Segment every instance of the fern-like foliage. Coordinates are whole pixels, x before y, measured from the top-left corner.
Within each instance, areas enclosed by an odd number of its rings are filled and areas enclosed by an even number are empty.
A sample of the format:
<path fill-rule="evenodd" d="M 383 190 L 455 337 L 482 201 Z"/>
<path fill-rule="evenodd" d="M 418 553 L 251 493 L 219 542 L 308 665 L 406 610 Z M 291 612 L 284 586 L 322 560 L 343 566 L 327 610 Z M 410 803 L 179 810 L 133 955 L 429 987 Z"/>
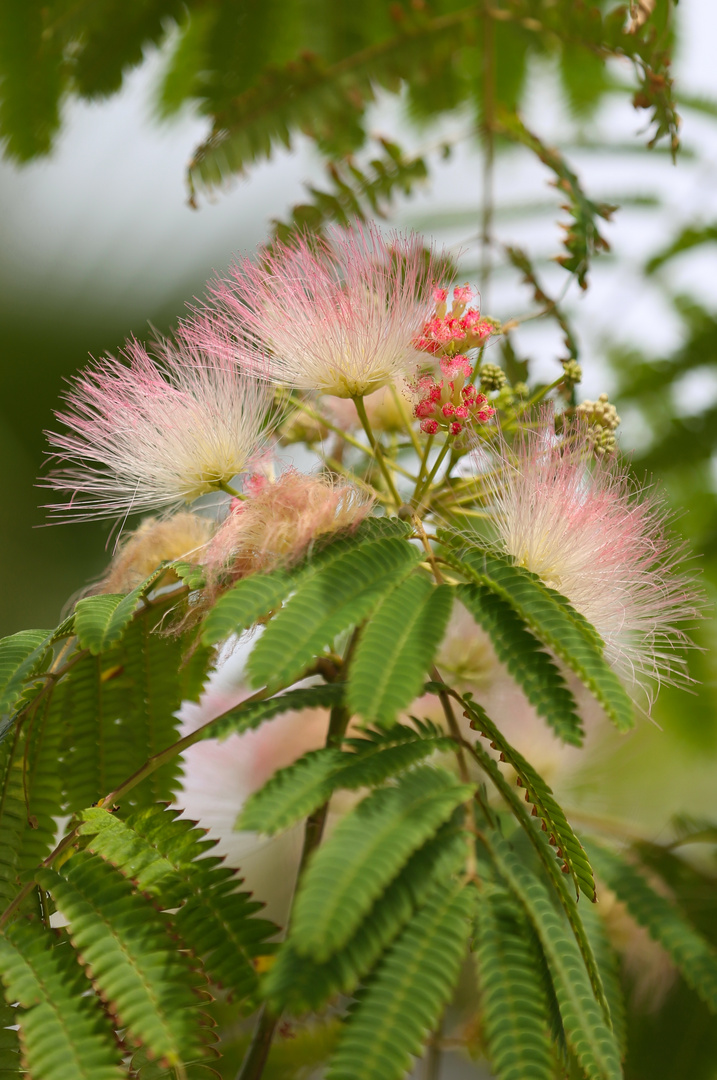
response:
<path fill-rule="evenodd" d="M 557 323 L 562 332 L 567 355 L 565 359 L 578 359 L 578 344 L 571 326 L 569 320 L 556 300 L 547 295 L 538 279 L 536 271 L 530 258 L 524 250 L 515 246 L 505 246 L 505 252 L 510 264 L 520 272 L 523 282 L 531 288 L 534 302 L 539 306 L 546 309 L 546 313 Z"/>
<path fill-rule="evenodd" d="M 345 693 L 345 686 L 341 683 L 333 683 L 297 688 L 276 696 L 243 702 L 219 717 L 209 726 L 206 733 L 207 737 L 223 739 L 234 733 L 240 733 L 257 727 L 265 721 L 289 711 L 299 711 L 310 708 L 332 708 L 341 704 Z"/>
<path fill-rule="evenodd" d="M 29 827 L 24 797 L 23 780 L 23 741 L 17 730 L 0 744 L 0 902 L 5 906 L 12 899 L 17 887 L 17 877 L 19 869 L 19 851 L 24 832 Z"/>
<path fill-rule="evenodd" d="M 193 978 L 186 957 L 176 950 L 167 926 L 159 914 L 136 893 L 129 882 L 98 856 L 76 852 L 60 871 L 45 869 L 37 874 L 37 883 L 50 894 L 69 922 L 68 934 L 98 992 L 113 1004 L 118 1020 L 157 1056 L 172 1064 L 195 1058 L 202 1046 L 201 1016 L 195 987 L 202 978 Z"/>
<path fill-rule="evenodd" d="M 457 980 L 471 930 L 471 921 L 477 898 L 476 889 L 462 881 L 437 884 L 425 904 L 408 925 L 385 958 L 354 1013 L 327 1072 L 327 1080 L 398 1080 L 410 1069 L 412 1055 L 419 1055 L 427 1037 L 436 1027 Z"/>
<path fill-rule="evenodd" d="M 592 841 L 588 847 L 598 873 L 626 905 L 633 918 L 648 930 L 651 936 L 669 952 L 685 980 L 709 1007 L 711 1011 L 717 1013 L 717 951 L 689 922 L 674 904 L 654 890 L 638 869 L 614 852 Z"/>
<path fill-rule="evenodd" d="M 28 630 L 17 633 L 0 641 L 0 717 L 10 713 L 28 688 L 28 681 L 35 675 L 42 671 L 48 657 L 48 646 L 49 632 L 40 630 Z"/>
<path fill-rule="evenodd" d="M 478 624 L 489 634 L 497 655 L 520 685 L 529 701 L 563 741 L 572 745 L 581 746 L 584 738 L 583 725 L 574 698 L 556 665 L 510 604 L 485 586 L 470 584 L 457 587 L 457 596 L 469 610 Z"/>
<path fill-rule="evenodd" d="M 268 941 L 277 931 L 273 924 L 256 916 L 262 905 L 236 889 L 242 881 L 216 857 L 207 857 L 214 845 L 190 822 L 177 818 L 175 813 L 159 806 L 136 812 L 124 822 L 104 810 L 90 809 L 84 812 L 80 834 L 87 839 L 87 848 L 103 857 L 124 874 L 129 875 L 140 892 L 157 898 L 164 906 L 178 908 L 173 920 L 176 930 L 201 961 L 204 969 L 213 981 L 240 999 L 254 995 L 258 986 L 254 958 L 272 951 Z"/>
<path fill-rule="evenodd" d="M 264 994 L 276 1010 L 286 1009 L 297 1014 L 318 1010 L 337 994 L 352 994 L 363 977 L 374 968 L 386 948 L 408 921 L 415 910 L 423 904 L 436 881 L 446 880 L 460 869 L 465 860 L 466 843 L 465 836 L 450 820 L 429 840 L 411 856 L 404 867 L 371 907 L 355 933 L 342 949 L 323 963 L 299 954 L 290 939 L 282 948 L 264 983 Z"/>
<path fill-rule="evenodd" d="M 415 575 L 401 583 L 382 600 L 362 634 L 351 665 L 347 695 L 349 709 L 370 721 L 377 720 L 385 724 L 393 722 L 398 711 L 410 704 L 419 693 L 436 651 L 443 637 L 453 603 L 453 590 L 447 586 L 435 586 L 426 578 Z"/>
<path fill-rule="evenodd" d="M 572 220 L 565 230 L 566 234 L 564 242 L 566 253 L 555 260 L 576 277 L 581 289 L 587 289 L 587 273 L 591 257 L 601 251 L 609 251 L 609 245 L 598 229 L 598 218 L 609 221 L 616 207 L 605 203 L 596 203 L 585 195 L 577 176 L 557 151 L 547 147 L 535 134 L 528 130 L 516 114 L 503 110 L 498 117 L 498 130 L 507 137 L 527 147 L 555 174 L 555 184 L 568 199 Z"/>
<path fill-rule="evenodd" d="M 605 919 L 601 916 L 599 906 L 581 906 L 580 917 L 595 958 L 607 999 L 612 1027 L 622 1057 L 624 1058 L 627 1048 L 627 1022 L 625 998 L 620 978 L 620 969 L 618 957 L 611 945 L 607 933 Z"/>
<path fill-rule="evenodd" d="M 101 594 L 82 598 L 76 605 L 74 615 L 74 629 L 81 648 L 87 649 L 94 655 L 106 651 L 113 645 L 120 641 L 138 605 L 155 584 L 165 573 L 164 567 L 159 567 L 143 582 L 127 594 Z"/>
<path fill-rule="evenodd" d="M 381 137 L 377 137 L 379 156 L 374 156 L 367 166 L 362 167 L 351 157 L 325 166 L 331 188 L 327 191 L 311 185 L 305 185 L 311 201 L 293 206 L 289 221 L 274 220 L 274 236 L 285 243 L 298 233 L 309 232 L 320 236 L 330 222 L 346 226 L 356 220 L 365 221 L 368 215 L 384 216 L 395 194 L 410 195 L 416 186 L 427 178 L 428 170 L 424 157 L 408 157 L 396 143 Z"/>
<path fill-rule="evenodd" d="M 8 999 L 21 1005 L 16 1014 L 24 1061 L 29 1075 L 55 1080 L 120 1080 L 126 1075 L 121 1066 L 121 1052 L 114 1039 L 110 1021 L 97 998 L 84 993 L 86 985 L 81 968 L 69 943 L 50 931 L 36 925 L 17 923 L 10 927 L 0 942 L 0 972 Z"/>
<path fill-rule="evenodd" d="M 499 1080 L 552 1080 L 556 1070 L 550 1032 L 549 1006 L 536 983 L 536 970 L 540 965 L 533 936 L 524 914 L 510 895 L 494 888 L 481 889 L 476 915 L 477 937 L 475 956 L 479 980 L 485 1003 L 483 1013 L 486 1037 L 491 1064 Z"/>
<path fill-rule="evenodd" d="M 4 1080 L 25 1074 L 21 1062 L 21 1051 L 17 1028 L 18 1010 L 5 1004 L 0 1004 L 0 1077 Z"/>
<path fill-rule="evenodd" d="M 310 665 L 313 658 L 331 645 L 338 634 L 368 616 L 394 585 L 409 574 L 420 558 L 420 552 L 401 538 L 388 538 L 365 543 L 358 548 L 346 551 L 298 585 L 294 594 L 279 614 L 274 617 L 252 651 L 248 663 L 248 672 L 253 685 L 277 688 L 298 679 Z"/>
<path fill-rule="evenodd" d="M 407 18 L 403 11 L 399 31 L 331 64 L 314 52 L 294 58 L 284 65 L 268 66 L 248 89 L 236 96 L 215 115 L 213 132 L 196 150 L 187 172 L 192 197 L 200 187 L 209 190 L 221 184 L 233 173 L 241 173 L 250 165 L 271 155 L 276 146 L 291 146 L 294 133 L 302 129 L 319 141 L 332 138 L 334 153 L 337 141 L 332 129 L 339 128 L 351 132 L 350 149 L 364 140 L 360 116 L 380 86 L 394 90 L 400 79 L 414 78 L 429 81 L 443 71 L 452 52 L 456 33 L 466 33 L 472 9 L 435 17 L 416 10 Z"/>
<path fill-rule="evenodd" d="M 204 627 L 203 640 L 206 645 L 211 645 L 250 628 L 280 605 L 292 589 L 292 578 L 280 570 L 266 575 L 253 575 L 241 580 L 223 595 L 208 614 Z"/>
<path fill-rule="evenodd" d="M 51 850 L 57 829 L 56 817 L 63 804 L 63 788 L 61 772 L 58 767 L 62 745 L 62 729 L 52 709 L 52 699 L 46 696 L 36 702 L 29 714 L 21 741 L 23 760 L 22 786 L 25 805 L 25 819 L 18 850 L 18 869 L 21 874 L 34 868 Z"/>
<path fill-rule="evenodd" d="M 545 886 L 515 855 L 502 838 L 495 834 L 488 841 L 499 872 L 532 923 L 543 948 L 554 985 L 567 1040 L 589 1080 L 621 1080 L 622 1074 L 619 1048 L 611 1027 L 596 999 L 583 959 L 573 936 L 559 917 Z"/>
<path fill-rule="evenodd" d="M 533 805 L 535 816 L 540 818 L 546 831 L 550 834 L 551 842 L 556 845 L 558 858 L 564 860 L 565 871 L 571 874 L 578 888 L 593 902 L 597 898 L 594 878 L 585 850 L 570 826 L 562 809 L 555 799 L 549 786 L 527 761 L 505 738 L 483 709 L 473 701 L 471 695 L 465 695 L 463 699 L 472 727 L 488 740 L 493 748 L 499 750 L 501 758 L 516 771 L 519 786 L 525 787 L 525 801 Z"/>
<path fill-rule="evenodd" d="M 456 745 L 431 726 L 423 724 L 416 729 L 396 724 L 389 733 L 368 733 L 368 737 L 346 740 L 352 749 L 350 753 L 330 747 L 308 753 L 292 765 L 279 771 L 257 792 L 248 799 L 237 823 L 238 828 L 272 834 L 287 828 L 325 803 L 337 789 L 355 790 L 365 786 L 375 786 L 390 778 L 398 775 L 438 749 L 451 749 Z"/>
<path fill-rule="evenodd" d="M 458 783 L 449 773 L 427 766 L 420 766 L 399 779 L 394 786 L 374 791 L 342 820 L 329 838 L 316 853 L 301 884 L 294 907 L 290 940 L 299 954 L 323 962 L 344 946 L 381 892 L 396 876 L 412 854 L 450 817 L 456 806 L 472 797 L 473 791 L 470 786 Z"/>
<path fill-rule="evenodd" d="M 629 730 L 634 723 L 632 702 L 617 676 L 604 659 L 597 634 L 563 597 L 544 586 L 538 577 L 527 570 L 477 548 L 470 548 L 459 561 L 446 556 L 456 568 L 465 572 L 474 582 L 487 587 L 510 605 L 540 641 L 563 660 L 580 678 L 600 702 L 609 717 L 620 731 Z"/>

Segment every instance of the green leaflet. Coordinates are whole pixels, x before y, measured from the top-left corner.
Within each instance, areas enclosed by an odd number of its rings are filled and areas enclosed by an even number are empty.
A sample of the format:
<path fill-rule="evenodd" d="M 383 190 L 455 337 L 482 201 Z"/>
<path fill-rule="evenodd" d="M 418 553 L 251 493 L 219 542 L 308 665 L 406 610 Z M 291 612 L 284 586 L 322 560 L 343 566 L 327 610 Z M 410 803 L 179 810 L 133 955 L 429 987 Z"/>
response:
<path fill-rule="evenodd" d="M 19 1036 L 18 1032 L 15 1028 L 23 1015 L 23 1011 L 7 1004 L 0 1003 L 0 1080 L 7 1080 L 11 1077 L 26 1075 L 21 1063 L 21 1054 Z"/>
<path fill-rule="evenodd" d="M 237 828 L 256 831 L 270 835 L 287 828 L 325 803 L 334 791 L 342 788 L 353 790 L 366 786 L 374 786 L 398 774 L 438 749 L 455 748 L 454 742 L 430 729 L 428 734 L 397 724 L 387 737 L 348 740 L 354 751 L 349 753 L 333 748 L 325 748 L 308 753 L 292 765 L 279 771 L 258 791 L 249 797 L 237 822 Z"/>
<path fill-rule="evenodd" d="M 182 641 L 175 636 L 157 632 L 161 616 L 155 619 L 151 612 L 147 617 L 134 619 L 123 640 L 124 654 L 124 677 L 130 680 L 132 695 L 132 714 L 120 715 L 124 723 L 121 736 L 125 741 L 130 740 L 135 753 L 136 769 L 146 760 L 175 742 L 178 737 L 179 722 L 175 715 L 181 704 L 182 679 L 181 675 Z M 142 804 L 171 799 L 175 793 L 181 773 L 181 760 L 176 757 L 144 780 L 130 795 L 131 802 Z M 130 769 L 122 774 L 121 780 L 134 770 Z"/>
<path fill-rule="evenodd" d="M 596 633 L 565 599 L 546 587 L 537 576 L 507 560 L 473 548 L 465 553 L 462 561 L 456 560 L 454 564 L 481 585 L 486 586 L 511 605 L 539 639 L 559 656 L 581 679 L 599 701 L 619 731 L 625 731 L 634 726 L 633 705 L 625 689 L 616 675 L 604 660 Z"/>
<path fill-rule="evenodd" d="M 608 938 L 605 918 L 601 915 L 599 905 L 581 906 L 580 915 L 598 965 L 608 1003 L 614 1033 L 623 1059 L 627 1050 L 627 1023 L 625 1001 L 621 982 L 619 959 Z"/>
<path fill-rule="evenodd" d="M 415 575 L 402 582 L 383 599 L 362 633 L 350 667 L 347 697 L 348 708 L 368 720 L 377 720 L 387 724 L 394 722 L 397 712 L 408 705 L 421 693 L 425 676 L 432 663 L 435 652 L 444 634 L 453 602 L 453 590 L 448 586 L 436 586 L 427 578 Z"/>
<path fill-rule="evenodd" d="M 163 566 L 158 568 L 138 586 L 126 595 L 110 594 L 100 594 L 86 597 L 78 601 L 74 614 L 74 628 L 81 648 L 88 649 L 94 656 L 104 652 L 121 639 L 140 601 L 147 594 L 158 579 L 166 573 L 167 567 Z"/>
<path fill-rule="evenodd" d="M 282 571 L 275 571 L 264 575 L 252 575 L 239 581 L 219 599 L 206 618 L 202 639 L 205 645 L 212 645 L 224 640 L 236 633 L 249 629 L 259 620 L 265 617 L 285 599 L 295 584 L 294 579 Z"/>
<path fill-rule="evenodd" d="M 581 288 L 587 289 L 587 273 L 591 257 L 608 248 L 608 244 L 598 231 L 598 218 L 609 220 L 616 207 L 606 203 L 595 203 L 586 196 L 576 175 L 558 151 L 546 145 L 525 127 L 517 113 L 503 108 L 498 108 L 497 130 L 512 140 L 525 146 L 555 173 L 557 183 L 568 198 L 567 208 L 573 217 L 563 242 L 567 253 L 555 259 L 569 272 L 575 274 Z"/>
<path fill-rule="evenodd" d="M 57 817 L 61 815 L 64 808 L 61 769 L 58 765 L 60 760 L 62 740 L 62 729 L 52 708 L 52 697 L 44 696 L 32 708 L 24 724 L 24 792 L 27 802 L 24 812 L 25 823 L 18 851 L 19 873 L 33 869 L 51 850 L 57 830 Z"/>
<path fill-rule="evenodd" d="M 24 1008 L 16 1011 L 15 1023 L 20 1023 L 20 1037 L 28 1075 L 46 1080 L 121 1080 L 126 1075 L 121 1066 L 121 1055 L 110 1022 L 96 997 L 83 995 L 87 985 L 70 945 L 39 925 L 20 922 L 9 926 L 0 940 L 0 968 L 8 1002 L 17 1002 Z"/>
<path fill-rule="evenodd" d="M 609 1018 L 610 1010 L 595 957 L 576 904 L 569 892 L 562 874 L 559 869 L 545 833 L 533 827 L 533 816 L 528 814 L 524 801 L 519 796 L 516 789 L 503 776 L 497 762 L 476 742 L 474 752 L 482 768 L 491 779 L 527 836 L 552 880 L 558 898 L 572 929 L 596 998 L 600 1004 L 605 1018 Z"/>
<path fill-rule="evenodd" d="M 192 640 L 190 634 L 182 637 L 182 648 L 190 650 L 181 663 L 179 674 L 181 683 L 180 696 L 182 701 L 198 702 L 211 672 L 216 656 L 216 648 Z"/>
<path fill-rule="evenodd" d="M 462 584 L 457 587 L 457 595 L 473 616 L 476 622 L 489 634 L 497 655 L 523 690 L 528 700 L 564 742 L 577 746 L 582 746 L 584 735 L 582 721 L 577 710 L 577 705 L 558 668 L 509 603 L 487 587 L 475 584 Z"/>
<path fill-rule="evenodd" d="M 127 1026 L 133 1038 L 144 1043 L 154 1054 L 172 1064 L 199 1056 L 203 1044 L 199 1000 L 194 991 L 198 979 L 192 972 L 186 957 L 177 948 L 161 915 L 133 890 L 131 884 L 99 856 L 76 853 L 62 868 L 62 874 L 46 868 L 37 873 L 36 881 L 51 894 L 57 906 L 69 921 L 68 934 L 96 988 L 113 1005 L 120 1023 Z"/>
<path fill-rule="evenodd" d="M 589 845 L 590 854 L 598 873 L 625 904 L 633 918 L 648 930 L 651 936 L 669 952 L 685 980 L 712 1011 L 717 1013 L 717 953 L 712 945 L 693 928 L 676 906 L 652 888 L 641 873 L 617 854 L 592 841 Z"/>
<path fill-rule="evenodd" d="M 483 1006 L 482 1014 L 491 1064 L 499 1080 L 554 1080 L 555 1066 L 550 1035 L 550 1023 L 548 1003 L 540 992 L 539 979 L 536 975 L 542 959 L 521 910 L 508 894 L 488 888 L 481 889 L 476 918 L 478 932 L 475 956 Z"/>
<path fill-rule="evenodd" d="M 221 716 L 207 729 L 205 737 L 223 739 L 234 733 L 239 733 L 257 727 L 265 721 L 289 711 L 300 711 L 307 708 L 330 708 L 341 704 L 345 690 L 344 683 L 332 683 L 298 688 L 276 696 L 252 701 L 242 702 L 229 712 Z"/>
<path fill-rule="evenodd" d="M 278 570 L 265 574 L 255 574 L 240 580 L 219 599 L 205 620 L 202 639 L 205 644 L 216 644 L 239 632 L 249 629 L 279 606 L 299 583 L 307 580 L 349 551 L 381 539 L 404 537 L 410 530 L 406 523 L 396 518 L 369 518 L 352 534 L 335 540 L 319 551 L 290 573 Z"/>
<path fill-rule="evenodd" d="M 174 715 L 180 704 L 183 679 L 181 668 L 182 640 L 173 635 L 161 633 L 162 606 L 139 613 L 131 622 L 121 640 L 98 657 L 87 653 L 64 676 L 53 694 L 51 723 L 61 723 L 63 730 L 65 768 L 62 773 L 69 811 L 82 810 L 110 792 L 150 757 L 173 743 L 177 736 L 178 721 Z M 173 797 L 181 763 L 175 759 L 154 773 L 128 795 L 129 804 L 145 803 Z"/>
<path fill-rule="evenodd" d="M 197 148 L 190 164 L 188 182 L 193 196 L 196 187 L 210 190 L 224 183 L 234 173 L 243 173 L 247 166 L 270 156 L 277 145 L 290 146 L 292 132 L 300 130 L 325 138 L 333 128 L 343 135 L 337 148 L 342 154 L 364 141 L 363 133 L 358 125 L 364 106 L 374 99 L 376 85 L 395 90 L 399 80 L 415 75 L 427 83 L 445 71 L 448 57 L 455 48 L 455 34 L 461 35 L 471 13 L 469 9 L 440 19 L 423 18 L 407 32 L 384 31 L 370 49 L 358 49 L 332 66 L 314 51 L 292 58 L 289 64 L 270 64 L 259 71 L 253 84 L 232 99 L 228 108 L 222 109 L 222 123 L 216 123 L 208 138 Z"/>
<path fill-rule="evenodd" d="M 525 788 L 525 798 L 533 807 L 556 842 L 558 858 L 563 859 L 578 889 L 592 901 L 597 899 L 595 883 L 590 863 L 584 849 L 568 822 L 562 809 L 553 796 L 552 790 L 521 754 L 510 744 L 480 706 L 473 701 L 470 694 L 466 694 L 462 699 L 471 722 L 471 727 L 489 740 L 492 746 L 501 751 L 501 759 L 513 767 L 518 776 L 519 784 Z"/>
<path fill-rule="evenodd" d="M 351 994 L 364 976 L 373 969 L 386 948 L 406 923 L 416 908 L 422 905 L 435 882 L 457 872 L 465 860 L 466 846 L 465 836 L 453 822 L 448 822 L 425 844 L 414 853 L 399 874 L 376 900 L 354 935 L 339 952 L 323 963 L 297 953 L 290 940 L 283 944 L 264 984 L 264 995 L 277 1011 L 287 1008 L 291 1013 L 298 1014 L 319 1010 L 336 994 Z"/>
<path fill-rule="evenodd" d="M 470 933 L 472 916 L 477 898 L 475 889 L 464 882 L 438 883 L 425 905 L 410 922 L 384 960 L 357 1007 L 348 1020 L 345 1031 L 327 1072 L 327 1080 L 400 1080 L 410 1068 L 412 1056 L 421 1053 L 425 1039 L 436 1027 L 456 984 Z"/>
<path fill-rule="evenodd" d="M 543 884 L 514 854 L 502 838 L 494 832 L 487 842 L 499 871 L 531 921 L 544 951 L 553 980 L 567 1039 L 589 1080 L 623 1080 L 619 1048 L 612 1030 L 607 1025 L 595 996 L 580 952 L 575 939 L 562 922 Z"/>
<path fill-rule="evenodd" d="M 344 630 L 368 616 L 390 589 L 409 574 L 421 557 L 419 550 L 401 538 L 388 538 L 365 543 L 358 548 L 347 551 L 299 584 L 290 600 L 268 625 L 249 657 L 247 668 L 252 685 L 275 687 L 288 684 L 301 676 L 313 659 Z"/>
<path fill-rule="evenodd" d="M 191 591 L 203 588 L 206 582 L 203 568 L 199 565 L 183 560 L 178 560 L 168 565 L 165 569 L 173 571 L 182 581 L 187 587 Z"/>
<path fill-rule="evenodd" d="M 364 221 L 373 213 L 381 217 L 397 193 L 408 195 L 416 185 L 427 178 L 428 170 L 424 158 L 407 156 L 397 144 L 377 135 L 376 155 L 365 168 L 359 168 L 355 159 L 331 161 L 326 170 L 330 190 L 320 189 L 311 184 L 304 185 L 311 202 L 303 201 L 293 207 L 290 218 L 284 221 L 274 219 L 274 236 L 283 243 L 291 242 L 292 238 L 309 230 L 319 236 L 332 221 L 348 228 L 356 219 Z"/>
<path fill-rule="evenodd" d="M 27 681 L 42 668 L 44 659 L 47 654 L 47 642 L 52 632 L 40 630 L 26 630 L 0 640 L 0 716 L 10 713 L 18 702 L 26 688 Z"/>
<path fill-rule="evenodd" d="M 16 891 L 18 868 L 18 854 L 23 833 L 27 826 L 27 820 L 22 781 L 22 753 L 23 745 L 18 728 L 0 744 L 0 904 L 3 910 L 12 899 Z"/>
<path fill-rule="evenodd" d="M 273 923 L 255 916 L 263 907 L 247 893 L 236 891 L 242 880 L 217 857 L 208 857 L 216 842 L 204 839 L 204 832 L 163 807 L 152 807 L 135 812 L 124 822 L 105 810 L 94 808 L 84 811 L 80 833 L 88 839 L 88 849 L 106 859 L 133 881 L 139 891 L 157 898 L 164 908 L 179 908 L 172 921 L 184 942 L 202 962 L 204 969 L 214 982 L 223 986 L 239 999 L 254 994 L 258 985 L 253 960 L 273 950 L 268 940 L 278 932 Z"/>
<path fill-rule="evenodd" d="M 404 866 L 413 851 L 422 845 L 449 818 L 456 806 L 472 797 L 474 788 L 459 783 L 447 772 L 427 766 L 420 766 L 399 779 L 395 786 L 375 791 L 345 817 L 314 855 L 304 876 L 295 901 L 290 940 L 297 952 L 320 962 L 326 960 L 347 942 L 374 901 Z"/>

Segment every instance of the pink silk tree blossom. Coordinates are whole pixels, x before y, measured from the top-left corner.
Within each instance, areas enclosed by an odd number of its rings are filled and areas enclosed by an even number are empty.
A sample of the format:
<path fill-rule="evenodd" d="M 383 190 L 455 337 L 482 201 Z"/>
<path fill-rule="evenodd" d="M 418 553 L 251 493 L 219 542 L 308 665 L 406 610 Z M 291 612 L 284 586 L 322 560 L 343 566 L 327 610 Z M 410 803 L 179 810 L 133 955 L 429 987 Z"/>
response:
<path fill-rule="evenodd" d="M 510 450 L 504 442 L 491 490 L 500 547 L 563 596 L 595 627 L 605 643 L 605 657 L 629 685 L 641 685 L 650 704 L 660 683 L 689 682 L 681 649 L 690 642 L 680 624 L 695 618 L 700 610 L 699 593 L 692 578 L 677 568 L 686 551 L 683 544 L 675 544 L 668 530 L 669 513 L 656 493 L 637 489 L 621 459 L 613 455 L 594 460 L 586 423 L 566 422 L 562 437 L 556 437 L 552 410 L 544 409 L 532 429 L 523 431 Z"/>
<path fill-rule="evenodd" d="M 267 440 L 266 420 L 273 396 L 264 381 L 239 376 L 233 364 L 182 342 L 177 348 L 168 342 L 158 344 L 159 359 L 152 358 L 139 342 L 131 340 L 122 355 L 126 362 L 110 357 L 94 363 L 78 376 L 67 396 L 67 409 L 56 416 L 69 430 L 64 434 L 47 433 L 56 458 L 64 464 L 43 480 L 43 486 L 72 493 L 69 501 L 48 506 L 62 520 L 114 518 L 136 512 L 178 509 L 203 494 L 224 488 L 250 467 Z"/>
<path fill-rule="evenodd" d="M 300 239 L 292 245 L 277 244 L 263 252 L 256 263 L 247 257 L 231 268 L 227 279 L 212 282 L 209 303 L 184 325 L 183 333 L 211 353 L 226 350 L 228 338 L 234 342 L 232 354 L 245 370 L 267 376 L 274 382 L 304 390 L 314 390 L 344 398 L 364 396 L 393 381 L 413 375 L 421 358 L 413 342 L 433 309 L 432 286 L 440 267 L 433 256 L 426 258 L 422 240 L 417 235 L 384 237 L 373 224 L 334 232 L 330 240 Z"/>

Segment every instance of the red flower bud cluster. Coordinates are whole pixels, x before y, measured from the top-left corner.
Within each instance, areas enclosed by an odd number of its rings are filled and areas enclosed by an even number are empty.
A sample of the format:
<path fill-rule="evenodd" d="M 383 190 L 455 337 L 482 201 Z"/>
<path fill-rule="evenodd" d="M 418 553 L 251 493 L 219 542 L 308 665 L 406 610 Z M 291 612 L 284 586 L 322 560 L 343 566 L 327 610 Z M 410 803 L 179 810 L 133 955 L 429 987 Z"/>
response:
<path fill-rule="evenodd" d="M 447 310 L 448 290 L 436 287 L 432 292 L 436 305 L 434 314 L 425 324 L 421 332 L 414 340 L 414 344 L 417 349 L 434 354 L 455 352 L 459 349 L 465 351 L 482 345 L 493 332 L 495 328 L 492 322 L 481 318 L 479 308 L 467 307 L 473 296 L 471 287 L 467 285 L 453 289 L 453 301 L 450 311 Z"/>
<path fill-rule="evenodd" d="M 414 410 L 415 416 L 421 420 L 420 428 L 425 434 L 434 435 L 442 428 L 454 436 L 460 434 L 466 424 L 477 421 L 485 422 L 494 415 L 495 409 L 489 405 L 486 397 L 467 381 L 474 371 L 467 357 L 458 355 L 452 358 L 445 357 L 440 361 L 441 371 L 447 377 L 439 382 L 431 376 L 423 376 L 413 387 L 415 393 L 420 396 Z"/>

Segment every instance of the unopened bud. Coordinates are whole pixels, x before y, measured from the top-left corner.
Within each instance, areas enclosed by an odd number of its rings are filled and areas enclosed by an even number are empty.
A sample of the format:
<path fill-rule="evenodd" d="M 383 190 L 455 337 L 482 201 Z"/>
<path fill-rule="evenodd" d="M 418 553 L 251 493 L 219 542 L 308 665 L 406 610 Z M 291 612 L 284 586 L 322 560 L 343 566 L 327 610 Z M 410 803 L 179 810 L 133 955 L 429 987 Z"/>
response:
<path fill-rule="evenodd" d="M 481 388 L 487 392 L 500 390 L 507 384 L 507 377 L 501 368 L 495 364 L 483 364 L 479 371 Z"/>

